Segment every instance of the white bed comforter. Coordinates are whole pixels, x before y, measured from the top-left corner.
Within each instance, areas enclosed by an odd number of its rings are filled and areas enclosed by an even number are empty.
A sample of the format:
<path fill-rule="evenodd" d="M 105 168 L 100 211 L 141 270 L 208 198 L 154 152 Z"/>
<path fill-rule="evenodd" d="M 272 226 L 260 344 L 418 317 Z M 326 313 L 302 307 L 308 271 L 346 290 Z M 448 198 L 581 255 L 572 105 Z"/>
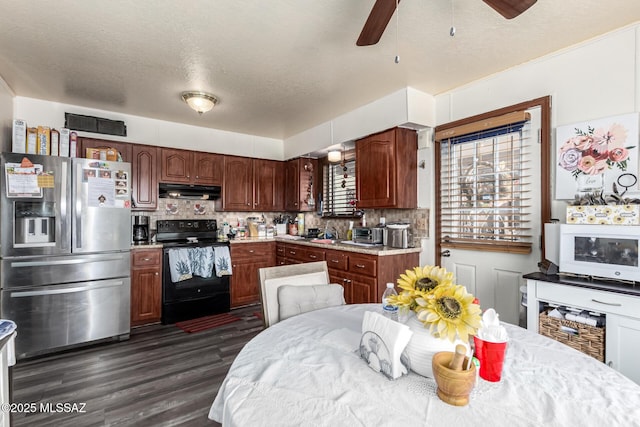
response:
<path fill-rule="evenodd" d="M 290 318 L 267 329 L 246 345 L 234 361 L 211 407 L 209 417 L 227 426 L 454 426 L 640 426 L 640 386 L 598 361 L 564 345 L 516 326 L 506 324 L 510 338 L 501 382 L 493 383 L 480 379 L 472 392 L 469 405 L 462 407 L 449 406 L 437 397 L 435 381 L 413 374 L 391 381 L 370 369 L 357 352 L 363 315 L 365 310 L 377 310 L 377 305 L 347 305 L 317 311 Z"/>

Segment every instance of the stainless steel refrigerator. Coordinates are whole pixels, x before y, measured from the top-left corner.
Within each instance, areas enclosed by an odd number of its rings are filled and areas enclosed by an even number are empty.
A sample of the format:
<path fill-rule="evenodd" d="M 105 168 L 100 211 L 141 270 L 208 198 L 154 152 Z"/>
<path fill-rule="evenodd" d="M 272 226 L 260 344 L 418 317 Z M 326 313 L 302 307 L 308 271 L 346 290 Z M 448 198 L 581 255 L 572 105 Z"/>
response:
<path fill-rule="evenodd" d="M 0 194 L 0 317 L 17 323 L 16 357 L 24 358 L 103 339 L 127 339 L 130 331 L 130 257 L 131 225 L 130 208 L 131 168 L 129 163 L 9 153 L 0 155 L 1 178 Z"/>

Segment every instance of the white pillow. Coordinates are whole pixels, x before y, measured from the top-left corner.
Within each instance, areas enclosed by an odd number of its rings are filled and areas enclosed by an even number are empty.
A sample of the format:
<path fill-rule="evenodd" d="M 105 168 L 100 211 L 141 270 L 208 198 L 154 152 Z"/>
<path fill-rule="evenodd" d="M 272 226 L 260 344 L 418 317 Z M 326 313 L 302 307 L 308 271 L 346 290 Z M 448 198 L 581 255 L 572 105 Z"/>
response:
<path fill-rule="evenodd" d="M 329 283 L 326 271 L 318 271 L 318 272 L 268 279 L 265 280 L 262 285 L 262 300 L 263 308 L 268 326 L 275 324 L 279 321 L 277 302 L 277 289 L 283 285 L 303 285 L 307 286 L 325 284 Z"/>
<path fill-rule="evenodd" d="M 335 284 L 329 284 L 327 285 L 297 286 L 293 285 L 284 285 L 278 288 L 279 317 L 281 321 L 299 314 L 323 308 L 341 305 L 345 304 L 344 295 L 344 289 L 341 285 Z"/>

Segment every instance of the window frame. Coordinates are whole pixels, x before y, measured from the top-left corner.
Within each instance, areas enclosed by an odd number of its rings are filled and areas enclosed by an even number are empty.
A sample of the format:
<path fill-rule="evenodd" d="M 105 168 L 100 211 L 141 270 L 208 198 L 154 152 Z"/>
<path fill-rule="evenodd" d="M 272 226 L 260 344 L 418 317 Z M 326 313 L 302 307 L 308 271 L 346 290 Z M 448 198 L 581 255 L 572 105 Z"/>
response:
<path fill-rule="evenodd" d="M 462 131 L 478 122 L 490 120 L 516 112 L 523 111 L 540 106 L 541 119 L 539 136 L 541 169 L 540 184 L 540 213 L 542 223 L 549 222 L 551 217 L 550 165 L 551 121 L 551 96 L 546 96 L 459 120 L 435 127 L 436 141 L 434 145 L 434 158 L 435 190 L 438 195 L 441 187 L 440 177 L 441 173 L 441 152 L 440 141 Z M 436 226 L 435 231 L 435 244 L 436 254 L 441 254 L 443 248 L 457 248 L 497 252 L 520 253 L 530 253 L 530 247 L 526 249 L 511 245 L 506 245 L 495 241 L 443 244 L 441 226 L 442 220 L 441 216 L 442 200 L 436 196 L 435 205 Z M 542 250 L 542 256 L 544 259 L 544 236 L 542 236 L 540 243 Z M 532 236 L 532 244 L 537 244 L 536 236 Z"/>
<path fill-rule="evenodd" d="M 320 172 L 321 190 L 323 198 L 322 216 L 320 217 L 329 219 L 334 218 L 343 219 L 354 218 L 358 217 L 358 210 L 355 206 L 353 214 L 336 215 L 327 213 L 325 209 L 327 205 L 326 194 L 325 190 L 327 183 L 325 180 L 325 171 L 327 167 L 336 165 L 336 163 L 330 163 L 327 157 L 325 157 L 320 160 Z M 347 151 L 343 151 L 343 157 L 345 162 L 354 162 L 354 171 L 353 177 L 355 194 L 357 195 L 357 189 L 355 188 L 356 182 L 356 169 L 357 165 L 355 162 L 356 161 L 355 150 L 349 150 Z"/>

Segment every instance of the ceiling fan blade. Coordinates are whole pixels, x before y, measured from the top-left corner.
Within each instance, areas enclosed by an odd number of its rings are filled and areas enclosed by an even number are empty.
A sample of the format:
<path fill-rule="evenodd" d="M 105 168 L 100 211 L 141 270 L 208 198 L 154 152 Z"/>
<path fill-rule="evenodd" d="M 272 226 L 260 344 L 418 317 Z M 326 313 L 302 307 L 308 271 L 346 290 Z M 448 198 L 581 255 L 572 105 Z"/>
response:
<path fill-rule="evenodd" d="M 509 19 L 515 18 L 532 6 L 538 0 L 482 0 L 487 4 L 504 17 L 504 18 Z"/>
<path fill-rule="evenodd" d="M 376 1 L 357 41 L 357 46 L 367 46 L 376 44 L 380 39 L 387 25 L 396 9 L 397 4 L 400 0 L 387 0 L 376 0 Z"/>

